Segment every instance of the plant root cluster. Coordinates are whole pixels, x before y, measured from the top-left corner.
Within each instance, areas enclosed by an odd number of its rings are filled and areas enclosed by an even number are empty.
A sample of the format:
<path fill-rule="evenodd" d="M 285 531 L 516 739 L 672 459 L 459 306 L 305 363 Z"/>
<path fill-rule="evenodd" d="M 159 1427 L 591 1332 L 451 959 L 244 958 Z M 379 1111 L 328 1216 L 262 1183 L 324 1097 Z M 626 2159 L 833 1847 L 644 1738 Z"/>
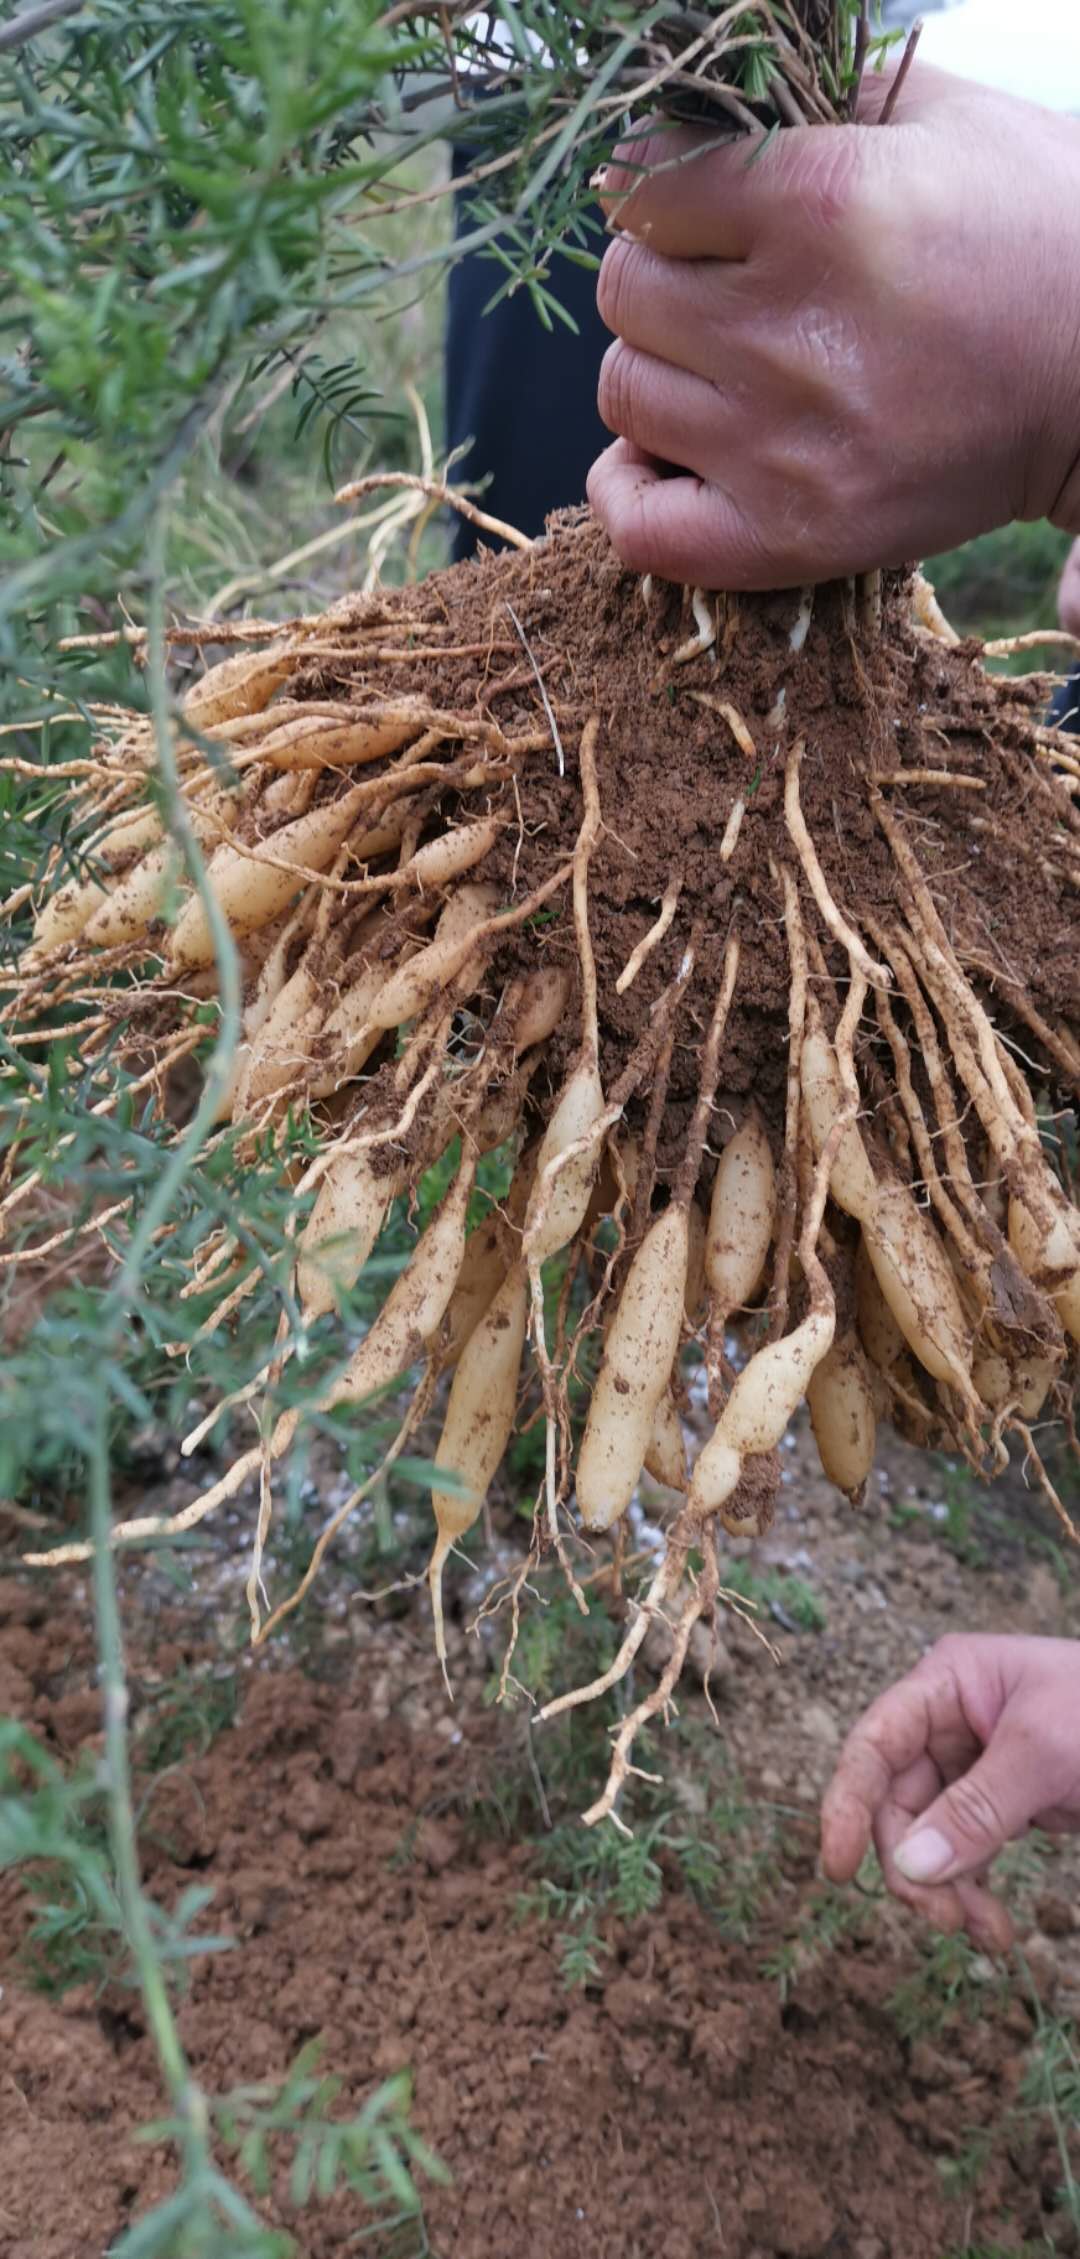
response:
<path fill-rule="evenodd" d="M 544 1717 L 605 1695 L 630 1673 L 653 1616 L 678 1608 L 664 1677 L 621 1719 L 606 1788 L 588 1818 L 614 1814 L 640 1728 L 670 1704 L 693 1627 L 724 1601 L 720 1538 L 759 1535 L 773 1516 L 782 1435 L 805 1397 L 825 1474 L 858 1503 L 884 1417 L 916 1444 L 958 1452 L 987 1479 L 1004 1467 L 1012 1438 L 1072 1537 L 1047 1461 L 1046 1433 L 1069 1418 L 1080 1337 L 1080 1220 L 1071 1179 L 1080 1081 L 1078 772 L 1067 741 L 1040 727 L 1041 681 L 992 679 L 911 579 L 735 600 L 635 582 L 590 523 L 575 516 L 529 550 L 341 604 L 323 618 L 243 641 L 180 694 L 176 744 L 185 816 L 242 962 L 244 1024 L 221 1117 L 255 1156 L 307 1120 L 316 1157 L 296 1169 L 294 1294 L 303 1330 L 331 1314 L 377 1247 L 390 1210 L 445 1156 L 457 1156 L 448 1190 L 321 1408 L 412 1382 L 397 1453 L 450 1375 L 435 1466 L 431 1590 L 440 1658 L 444 1569 L 480 1511 L 516 1425 L 539 1405 L 547 1443 L 532 1546 L 510 1610 L 542 1554 L 556 1552 L 579 1599 L 584 1550 L 623 1526 L 644 1469 L 673 1497 L 667 1539 L 609 1670 L 549 1703 Z M 10 1015 L 12 1037 L 31 1045 L 76 1020 L 85 1056 L 118 1043 L 150 1091 L 202 1040 L 218 977 L 209 912 L 146 793 L 155 753 L 149 725 L 110 713 L 93 763 L 71 778 L 73 800 L 94 806 L 93 874 L 46 883 Z M 300 1596 L 267 1614 L 261 1585 L 275 1470 L 298 1425 L 292 1410 L 167 1528 L 190 1528 L 254 1478 L 261 1494 L 249 1597 L 256 1639 Z M 253 1271 L 224 1226 L 199 1254 L 190 1288 L 216 1297 L 211 1324 L 240 1323 Z M 702 1375 L 712 1430 L 691 1467 L 682 1412 L 691 1373 Z M 509 1188 L 475 1219 L 477 1172 L 498 1151 Z M 298 1345 L 284 1318 L 274 1362 L 243 1394 L 257 1398 Z M 19 1260 L 17 1185 L 0 1209 Z M 147 1516 L 117 1527 L 118 1542 L 163 1527 Z"/>

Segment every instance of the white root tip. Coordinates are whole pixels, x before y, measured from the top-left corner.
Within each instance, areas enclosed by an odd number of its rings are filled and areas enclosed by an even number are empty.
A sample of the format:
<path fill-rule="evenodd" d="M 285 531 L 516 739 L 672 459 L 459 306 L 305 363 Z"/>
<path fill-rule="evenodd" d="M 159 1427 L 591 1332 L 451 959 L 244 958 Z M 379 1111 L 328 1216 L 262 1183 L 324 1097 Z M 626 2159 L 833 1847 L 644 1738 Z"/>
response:
<path fill-rule="evenodd" d="M 815 592 L 812 586 L 801 590 L 799 610 L 789 636 L 789 645 L 792 652 L 797 655 L 804 649 L 808 637 L 813 615 L 814 599 Z"/>
<path fill-rule="evenodd" d="M 442 1587 L 444 1566 L 450 1549 L 448 1541 L 440 1535 L 433 1549 L 428 1568 L 428 1580 L 431 1599 L 436 1656 L 441 1669 L 448 1698 L 453 1701 L 454 1697 L 448 1669 Z"/>

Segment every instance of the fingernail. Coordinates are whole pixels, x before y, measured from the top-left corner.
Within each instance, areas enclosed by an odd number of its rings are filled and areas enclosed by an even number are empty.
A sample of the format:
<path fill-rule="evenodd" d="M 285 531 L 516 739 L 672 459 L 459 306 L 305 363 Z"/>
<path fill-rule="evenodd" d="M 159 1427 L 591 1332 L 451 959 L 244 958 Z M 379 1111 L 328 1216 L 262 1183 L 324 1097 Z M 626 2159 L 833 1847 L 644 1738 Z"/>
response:
<path fill-rule="evenodd" d="M 911 1882 L 934 1882 L 952 1865 L 954 1857 L 952 1846 L 939 1830 L 932 1827 L 918 1831 L 903 1842 L 894 1853 L 895 1864 L 903 1876 Z"/>

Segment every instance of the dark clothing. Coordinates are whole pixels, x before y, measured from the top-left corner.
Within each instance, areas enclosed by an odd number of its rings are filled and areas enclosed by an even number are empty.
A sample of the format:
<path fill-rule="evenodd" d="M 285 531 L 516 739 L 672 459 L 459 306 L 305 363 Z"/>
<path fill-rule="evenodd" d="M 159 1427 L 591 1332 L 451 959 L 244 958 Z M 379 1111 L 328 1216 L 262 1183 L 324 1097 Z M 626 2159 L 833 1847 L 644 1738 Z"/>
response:
<path fill-rule="evenodd" d="M 584 501 L 589 467 L 611 438 L 595 406 L 599 364 L 610 338 L 596 310 L 596 273 L 556 253 L 551 266 L 549 289 L 577 324 L 577 336 L 555 317 L 550 333 L 541 323 L 527 288 L 521 286 L 485 316 L 483 311 L 505 277 L 500 263 L 478 254 L 464 257 L 450 272 L 445 352 L 447 448 L 451 451 L 469 440 L 469 451 L 452 466 L 450 478 L 470 484 L 488 479 L 476 497 L 481 507 L 530 536 L 540 534 L 548 512 Z M 477 530 L 458 518 L 452 540 L 455 560 L 473 553 Z M 475 148 L 454 150 L 453 175 L 458 179 L 478 161 Z M 456 198 L 456 229 L 460 235 L 473 224 L 466 196 Z"/>

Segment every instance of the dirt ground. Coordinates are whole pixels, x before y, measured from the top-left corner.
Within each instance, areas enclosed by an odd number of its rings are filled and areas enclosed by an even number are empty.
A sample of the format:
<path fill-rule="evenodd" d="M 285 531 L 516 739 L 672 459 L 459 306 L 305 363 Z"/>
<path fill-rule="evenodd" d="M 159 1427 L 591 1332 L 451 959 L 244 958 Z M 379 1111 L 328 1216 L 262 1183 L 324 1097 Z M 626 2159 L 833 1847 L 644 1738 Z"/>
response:
<path fill-rule="evenodd" d="M 214 1888 L 205 1922 L 236 1948 L 194 1960 L 179 2026 L 197 2076 L 210 2091 L 281 2077 L 303 2043 L 317 2035 L 350 2112 L 383 2076 L 407 2066 L 414 2077 L 414 2120 L 453 2178 L 425 2191 L 424 2219 L 358 2243 L 368 2218 L 348 2195 L 292 2218 L 283 2179 L 261 2212 L 293 2229 L 305 2259 L 362 2249 L 397 2259 L 930 2259 L 1074 2247 L 1054 2200 L 1062 2175 L 1052 2122 L 1022 2099 L 1040 2015 L 1071 2019 L 1080 2007 L 1080 1867 L 1056 1848 L 1027 1859 L 1013 1884 L 1024 1910 L 1024 1969 L 929 1948 L 905 1915 L 876 1898 L 826 1891 L 816 1877 L 816 1801 L 843 1733 L 863 1702 L 949 1628 L 1080 1630 L 1077 1587 L 1018 1483 L 985 1520 L 958 1477 L 893 1443 L 868 1507 L 856 1518 L 824 1486 L 801 1435 L 786 1456 L 780 1515 L 748 1557 L 779 1666 L 745 1628 L 725 1628 L 713 1726 L 698 1689 L 653 1747 L 665 1784 L 639 1812 L 664 1889 L 657 1905 L 628 1919 L 612 1892 L 598 1895 L 583 1983 L 568 1985 L 566 1901 L 544 1922 L 544 1896 L 604 1753 L 598 1732 L 584 1777 L 568 1780 L 567 1749 L 490 1706 L 500 1631 L 485 1645 L 451 1624 L 457 1703 L 450 1709 L 435 1671 L 425 1613 L 363 1610 L 331 1579 L 291 1647 L 243 1657 L 234 1643 L 244 1562 L 226 1540 L 194 1563 L 203 1614 L 147 1565 L 125 1567 L 146 1882 L 163 1905 L 194 1882 Z M 6 2259 L 94 2259 L 172 2180 L 169 2150 L 133 2140 L 162 2103 L 137 1996 L 117 1981 L 48 1995 L 31 1987 L 25 1936 L 33 1906 L 22 1879 L 0 1882 L 0 2250 Z M 99 1726 L 86 1587 L 27 1582 L 13 1572 L 0 1587 L 0 1702 L 67 1757 L 92 1744 Z M 162 1688 L 203 1687 L 236 1670 L 239 1711 L 148 1770 Z M 692 1891 L 678 1841 L 726 1813 L 726 1847 L 708 1891 Z M 448 1595 L 464 1619 L 461 1571 Z"/>

